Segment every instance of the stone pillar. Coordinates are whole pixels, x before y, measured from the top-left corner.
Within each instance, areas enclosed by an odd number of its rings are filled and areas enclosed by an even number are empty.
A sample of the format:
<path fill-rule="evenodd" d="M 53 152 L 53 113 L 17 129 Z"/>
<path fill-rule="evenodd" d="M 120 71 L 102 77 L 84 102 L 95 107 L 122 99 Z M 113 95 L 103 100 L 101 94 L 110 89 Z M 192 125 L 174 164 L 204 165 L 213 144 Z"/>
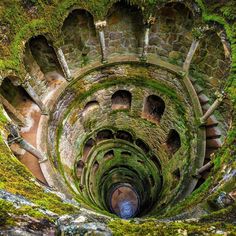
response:
<path fill-rule="evenodd" d="M 25 123 L 25 117 L 24 119 L 23 115 L 19 114 L 21 113 L 14 108 L 16 107 L 13 107 L 1 94 L 0 96 L 0 101 L 6 109 L 7 110 L 12 114 L 13 118 L 17 123 L 18 121 L 20 125 L 24 125 Z"/>
<path fill-rule="evenodd" d="M 14 124 L 9 124 L 7 127 L 10 133 L 10 138 L 8 138 L 8 143 L 9 145 L 13 143 L 17 143 L 19 144 L 21 148 L 30 153 L 38 159 L 40 163 L 46 161 L 47 159 L 47 157 L 24 139 L 21 136 L 17 127 L 18 126 L 12 125 Z"/>
<path fill-rule="evenodd" d="M 26 139 L 21 138 L 20 137 L 18 142 L 21 148 L 30 153 L 34 156 L 39 160 L 39 163 L 41 163 L 47 160 L 47 157 L 42 153 L 38 150 L 32 145 L 25 140 Z"/>
<path fill-rule="evenodd" d="M 155 21 L 155 18 L 150 16 L 145 26 L 145 31 L 143 45 L 143 50 L 141 58 L 142 60 L 146 60 L 147 58 L 148 49 L 149 45 L 149 37 L 151 25 L 153 25 Z"/>
<path fill-rule="evenodd" d="M 60 47 L 56 49 L 56 54 L 59 62 L 62 68 L 63 72 L 65 76 L 68 81 L 71 80 L 71 73 L 68 65 L 63 52 L 61 48 Z"/>
<path fill-rule="evenodd" d="M 199 40 L 198 39 L 194 39 L 192 43 L 188 53 L 185 61 L 183 67 L 183 71 L 187 73 L 188 73 L 192 59 L 197 49 L 199 44 Z"/>
<path fill-rule="evenodd" d="M 198 178 L 200 178 L 202 174 L 203 173 L 208 170 L 213 166 L 213 163 L 210 161 L 204 165 L 196 171 L 195 177 Z"/>
<path fill-rule="evenodd" d="M 207 120 L 212 114 L 219 106 L 223 100 L 225 96 L 223 92 L 221 93 L 217 92 L 216 94 L 217 98 L 214 102 L 206 112 L 200 119 L 200 123 L 203 124 L 205 124 Z"/>
<path fill-rule="evenodd" d="M 95 25 L 97 32 L 98 30 L 100 44 L 101 50 L 102 59 L 102 63 L 106 63 L 107 61 L 107 52 L 106 48 L 105 39 L 104 28 L 106 27 L 107 23 L 106 21 L 98 21 L 94 23 L 96 24 Z"/>
<path fill-rule="evenodd" d="M 37 94 L 31 85 L 30 86 L 29 80 L 33 79 L 32 78 L 28 73 L 26 80 L 22 83 L 22 86 L 33 100 L 36 103 L 40 109 L 42 114 L 44 115 L 48 115 L 48 113 L 47 108 L 46 108 L 38 94 Z"/>

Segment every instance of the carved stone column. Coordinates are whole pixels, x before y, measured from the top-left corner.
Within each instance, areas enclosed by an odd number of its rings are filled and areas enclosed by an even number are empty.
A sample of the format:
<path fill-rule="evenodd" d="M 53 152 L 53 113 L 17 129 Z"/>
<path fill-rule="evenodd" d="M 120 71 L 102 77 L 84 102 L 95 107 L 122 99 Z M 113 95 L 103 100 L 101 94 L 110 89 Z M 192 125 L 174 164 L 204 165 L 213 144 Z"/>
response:
<path fill-rule="evenodd" d="M 222 91 L 222 93 L 217 92 L 216 94 L 217 98 L 214 102 L 202 117 L 200 118 L 200 122 L 201 124 L 205 124 L 207 120 L 212 114 L 219 106 L 225 97 L 225 95 Z"/>
<path fill-rule="evenodd" d="M 214 164 L 210 161 L 209 162 L 202 166 L 201 168 L 197 169 L 196 174 L 195 173 L 194 177 L 199 178 L 201 177 L 203 173 L 213 167 Z"/>
<path fill-rule="evenodd" d="M 96 24 L 95 25 L 97 32 L 98 30 L 100 44 L 101 50 L 102 59 L 102 63 L 106 63 L 107 61 L 107 52 L 106 48 L 105 39 L 104 28 L 106 27 L 107 23 L 106 21 L 98 21 L 94 23 Z"/>
<path fill-rule="evenodd" d="M 22 138 L 17 127 L 18 126 L 12 125 L 14 124 L 9 124 L 7 127 L 7 128 L 10 133 L 10 135 L 8 139 L 8 144 L 10 145 L 13 143 L 17 143 L 19 144 L 21 148 L 30 153 L 38 159 L 40 163 L 46 161 L 47 159 L 47 158 L 43 153 L 38 150 L 32 145 L 26 141 L 26 140 Z"/>
<path fill-rule="evenodd" d="M 29 81 L 33 79 L 32 78 L 28 73 L 27 76 L 25 80 L 22 84 L 22 86 L 33 100 L 38 106 L 40 109 L 42 114 L 44 115 L 48 115 L 48 113 L 47 108 L 46 108 L 38 94 L 37 94 L 32 86 L 31 86 Z"/>
<path fill-rule="evenodd" d="M 151 26 L 155 23 L 155 18 L 150 16 L 145 26 L 145 30 L 143 44 L 143 50 L 141 58 L 142 60 L 146 60 L 147 58 L 148 49 L 149 45 L 149 38 L 150 30 Z"/>
<path fill-rule="evenodd" d="M 72 76 L 68 65 L 63 52 L 61 48 L 60 47 L 55 50 L 56 52 L 57 57 L 60 64 L 62 68 L 63 72 L 65 76 L 68 81 L 71 80 Z"/>
<path fill-rule="evenodd" d="M 188 74 L 191 62 L 194 55 L 197 49 L 199 44 L 199 40 L 198 39 L 194 39 L 192 43 L 188 53 L 185 61 L 183 67 L 183 71 L 187 73 Z"/>

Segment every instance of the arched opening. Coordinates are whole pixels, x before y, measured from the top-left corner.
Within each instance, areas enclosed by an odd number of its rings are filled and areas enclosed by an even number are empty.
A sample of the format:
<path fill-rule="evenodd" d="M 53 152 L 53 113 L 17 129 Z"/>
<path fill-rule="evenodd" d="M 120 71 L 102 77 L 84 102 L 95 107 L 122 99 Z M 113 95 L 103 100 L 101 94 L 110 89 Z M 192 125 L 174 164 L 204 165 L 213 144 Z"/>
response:
<path fill-rule="evenodd" d="M 107 159 L 112 159 L 114 156 L 114 151 L 112 150 L 109 151 L 104 154 L 104 159 L 109 160 Z"/>
<path fill-rule="evenodd" d="M 131 108 L 131 104 L 132 96 L 130 92 L 125 90 L 120 90 L 116 92 L 112 95 L 111 101 L 112 99 L 112 109 L 115 110 L 129 110 Z"/>
<path fill-rule="evenodd" d="M 62 27 L 62 36 L 64 39 L 64 44 L 62 48 L 66 58 L 68 65 L 71 70 L 81 67 L 87 64 L 90 60 L 99 56 L 99 43 L 97 39 L 96 34 L 93 17 L 88 11 L 80 9 L 76 9 L 71 12 L 65 20 Z"/>
<path fill-rule="evenodd" d="M 166 143 L 168 150 L 171 154 L 173 154 L 177 152 L 181 146 L 181 140 L 179 135 L 177 131 L 173 129 L 171 129 L 168 135 Z"/>
<path fill-rule="evenodd" d="M 99 165 L 98 161 L 95 161 L 93 165 L 92 170 L 92 171 L 94 175 L 97 171 L 99 167 Z"/>
<path fill-rule="evenodd" d="M 212 31 L 205 32 L 205 37 L 201 40 L 197 49 L 193 57 L 192 62 L 190 68 L 190 72 L 193 77 L 197 79 L 201 77 L 201 83 L 200 85 L 205 87 L 204 94 L 210 97 L 212 96 L 212 89 L 209 87 L 213 87 L 216 89 L 223 86 L 223 84 L 227 81 L 223 78 L 227 78 L 228 73 L 230 68 L 230 63 L 229 59 L 225 55 L 224 45 L 222 43 L 221 39 L 217 33 Z M 198 83 L 198 80 L 195 82 Z"/>
<path fill-rule="evenodd" d="M 142 149 L 144 153 L 148 154 L 147 153 L 149 152 L 149 148 L 147 144 L 142 141 L 141 139 L 137 139 L 136 141 L 136 145 Z"/>
<path fill-rule="evenodd" d="M 133 138 L 131 134 L 126 131 L 117 131 L 116 136 L 116 138 L 124 140 L 129 142 L 133 142 Z"/>
<path fill-rule="evenodd" d="M 86 161 L 90 151 L 95 145 L 96 144 L 94 140 L 91 138 L 85 143 L 83 151 L 83 157 L 82 159 L 85 163 Z"/>
<path fill-rule="evenodd" d="M 150 53 L 155 53 L 164 60 L 168 61 L 173 64 L 182 65 L 188 53 L 190 47 L 194 37 L 190 33 L 194 22 L 193 17 L 191 10 L 181 3 L 168 3 L 161 8 L 157 10 L 156 15 L 156 20 L 151 28 L 149 38 L 150 36 L 148 51 Z"/>
<path fill-rule="evenodd" d="M 80 178 L 82 174 L 83 168 L 84 170 L 85 163 L 81 160 L 79 160 L 77 164 L 76 173 L 78 178 Z"/>
<path fill-rule="evenodd" d="M 85 105 L 85 106 L 83 110 L 83 116 L 85 116 L 91 112 L 92 111 L 96 109 L 99 109 L 100 107 L 98 102 L 96 101 L 91 101 L 89 102 Z"/>
<path fill-rule="evenodd" d="M 159 170 L 163 169 L 161 167 L 161 164 L 159 160 L 156 156 L 152 155 L 154 156 L 150 156 L 152 157 L 150 158 L 152 162 L 156 165 L 156 166 Z"/>
<path fill-rule="evenodd" d="M 162 116 L 163 116 L 165 109 L 165 104 L 163 100 L 158 96 L 154 95 L 151 95 L 146 98 L 146 99 L 144 107 L 144 114 L 146 118 L 153 120 L 157 122 L 160 122 Z"/>
<path fill-rule="evenodd" d="M 122 151 L 121 154 L 121 156 L 126 157 L 131 157 L 131 153 L 126 151 Z"/>
<path fill-rule="evenodd" d="M 26 44 L 24 59 L 24 63 L 27 70 L 32 77 L 32 78 L 36 78 L 30 81 L 32 86 L 37 88 L 39 95 L 46 93 L 45 89 L 55 88 L 65 81 L 63 72 L 54 49 L 43 35 L 38 35 L 40 36 L 32 37 Z"/>
<path fill-rule="evenodd" d="M 56 71 L 60 71 L 61 73 L 60 66 L 60 65 L 53 47 L 49 45 L 48 41 L 47 40 L 44 36 L 40 35 L 35 37 L 34 37 L 29 40 L 29 44 L 30 50 L 35 61 L 36 61 L 40 68 L 43 73 L 46 74 L 47 72 Z"/>
<path fill-rule="evenodd" d="M 30 97 L 23 87 L 19 86 L 15 86 L 10 78 L 5 78 L 2 83 L 0 87 L 0 100 L 8 114 L 11 119 L 20 125 L 24 125 L 25 119 L 24 117 L 26 114 L 27 109 L 32 105 L 32 101 Z"/>
<path fill-rule="evenodd" d="M 109 139 L 113 139 L 114 138 L 113 134 L 111 130 L 102 130 L 98 132 L 97 135 L 96 139 L 97 141 L 98 142 Z"/>
<path fill-rule="evenodd" d="M 115 3 L 109 11 L 107 17 L 107 28 L 108 28 L 107 32 L 108 42 L 108 46 L 110 54 L 117 53 L 125 53 L 129 52 L 133 53 L 137 53 L 141 50 L 143 37 L 144 28 L 142 12 L 138 7 L 134 5 L 130 6 L 124 0 L 119 2 Z"/>

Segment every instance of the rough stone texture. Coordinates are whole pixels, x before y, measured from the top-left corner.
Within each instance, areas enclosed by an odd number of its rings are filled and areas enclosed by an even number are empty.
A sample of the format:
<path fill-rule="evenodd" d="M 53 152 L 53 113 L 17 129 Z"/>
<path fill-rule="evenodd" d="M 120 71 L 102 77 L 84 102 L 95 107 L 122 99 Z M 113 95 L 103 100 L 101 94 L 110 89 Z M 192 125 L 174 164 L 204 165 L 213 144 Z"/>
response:
<path fill-rule="evenodd" d="M 141 11 L 134 6 L 130 7 L 131 6 L 124 7 L 123 4 L 118 3 L 113 5 L 108 14 L 107 19 L 107 25 L 105 33 L 107 45 L 108 47 L 109 55 L 115 54 L 134 53 L 140 53 L 143 43 L 142 44 L 143 39 L 144 27 L 142 20 L 142 15 Z"/>
<path fill-rule="evenodd" d="M 193 38 L 191 33 L 191 29 L 193 24 L 193 16 L 190 10 L 180 3 L 170 3 L 156 12 L 157 19 L 155 23 L 151 27 L 150 36 L 150 40 L 148 52 L 157 54 L 157 56 L 174 64 L 182 65 L 186 57 L 191 45 Z"/>
<path fill-rule="evenodd" d="M 94 24 L 92 15 L 84 10 L 73 10 L 68 16 L 64 22 L 62 29 L 62 36 L 64 40 L 64 45 L 61 47 L 66 59 L 70 69 L 73 71 L 82 67 L 86 65 L 96 58 L 100 57 L 100 47 Z"/>

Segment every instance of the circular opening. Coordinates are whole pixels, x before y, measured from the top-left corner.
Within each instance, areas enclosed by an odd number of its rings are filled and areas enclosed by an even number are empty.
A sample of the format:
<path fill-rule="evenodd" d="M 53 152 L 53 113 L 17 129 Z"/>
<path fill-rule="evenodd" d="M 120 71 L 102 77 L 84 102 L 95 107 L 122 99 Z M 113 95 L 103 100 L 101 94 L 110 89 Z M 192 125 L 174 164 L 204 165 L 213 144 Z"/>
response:
<path fill-rule="evenodd" d="M 139 197 L 137 193 L 133 187 L 124 183 L 125 184 L 120 184 L 112 189 L 110 196 L 110 205 L 111 211 L 117 215 L 121 218 L 126 219 L 132 218 L 136 216 L 139 210 L 140 200 L 139 202 Z"/>

